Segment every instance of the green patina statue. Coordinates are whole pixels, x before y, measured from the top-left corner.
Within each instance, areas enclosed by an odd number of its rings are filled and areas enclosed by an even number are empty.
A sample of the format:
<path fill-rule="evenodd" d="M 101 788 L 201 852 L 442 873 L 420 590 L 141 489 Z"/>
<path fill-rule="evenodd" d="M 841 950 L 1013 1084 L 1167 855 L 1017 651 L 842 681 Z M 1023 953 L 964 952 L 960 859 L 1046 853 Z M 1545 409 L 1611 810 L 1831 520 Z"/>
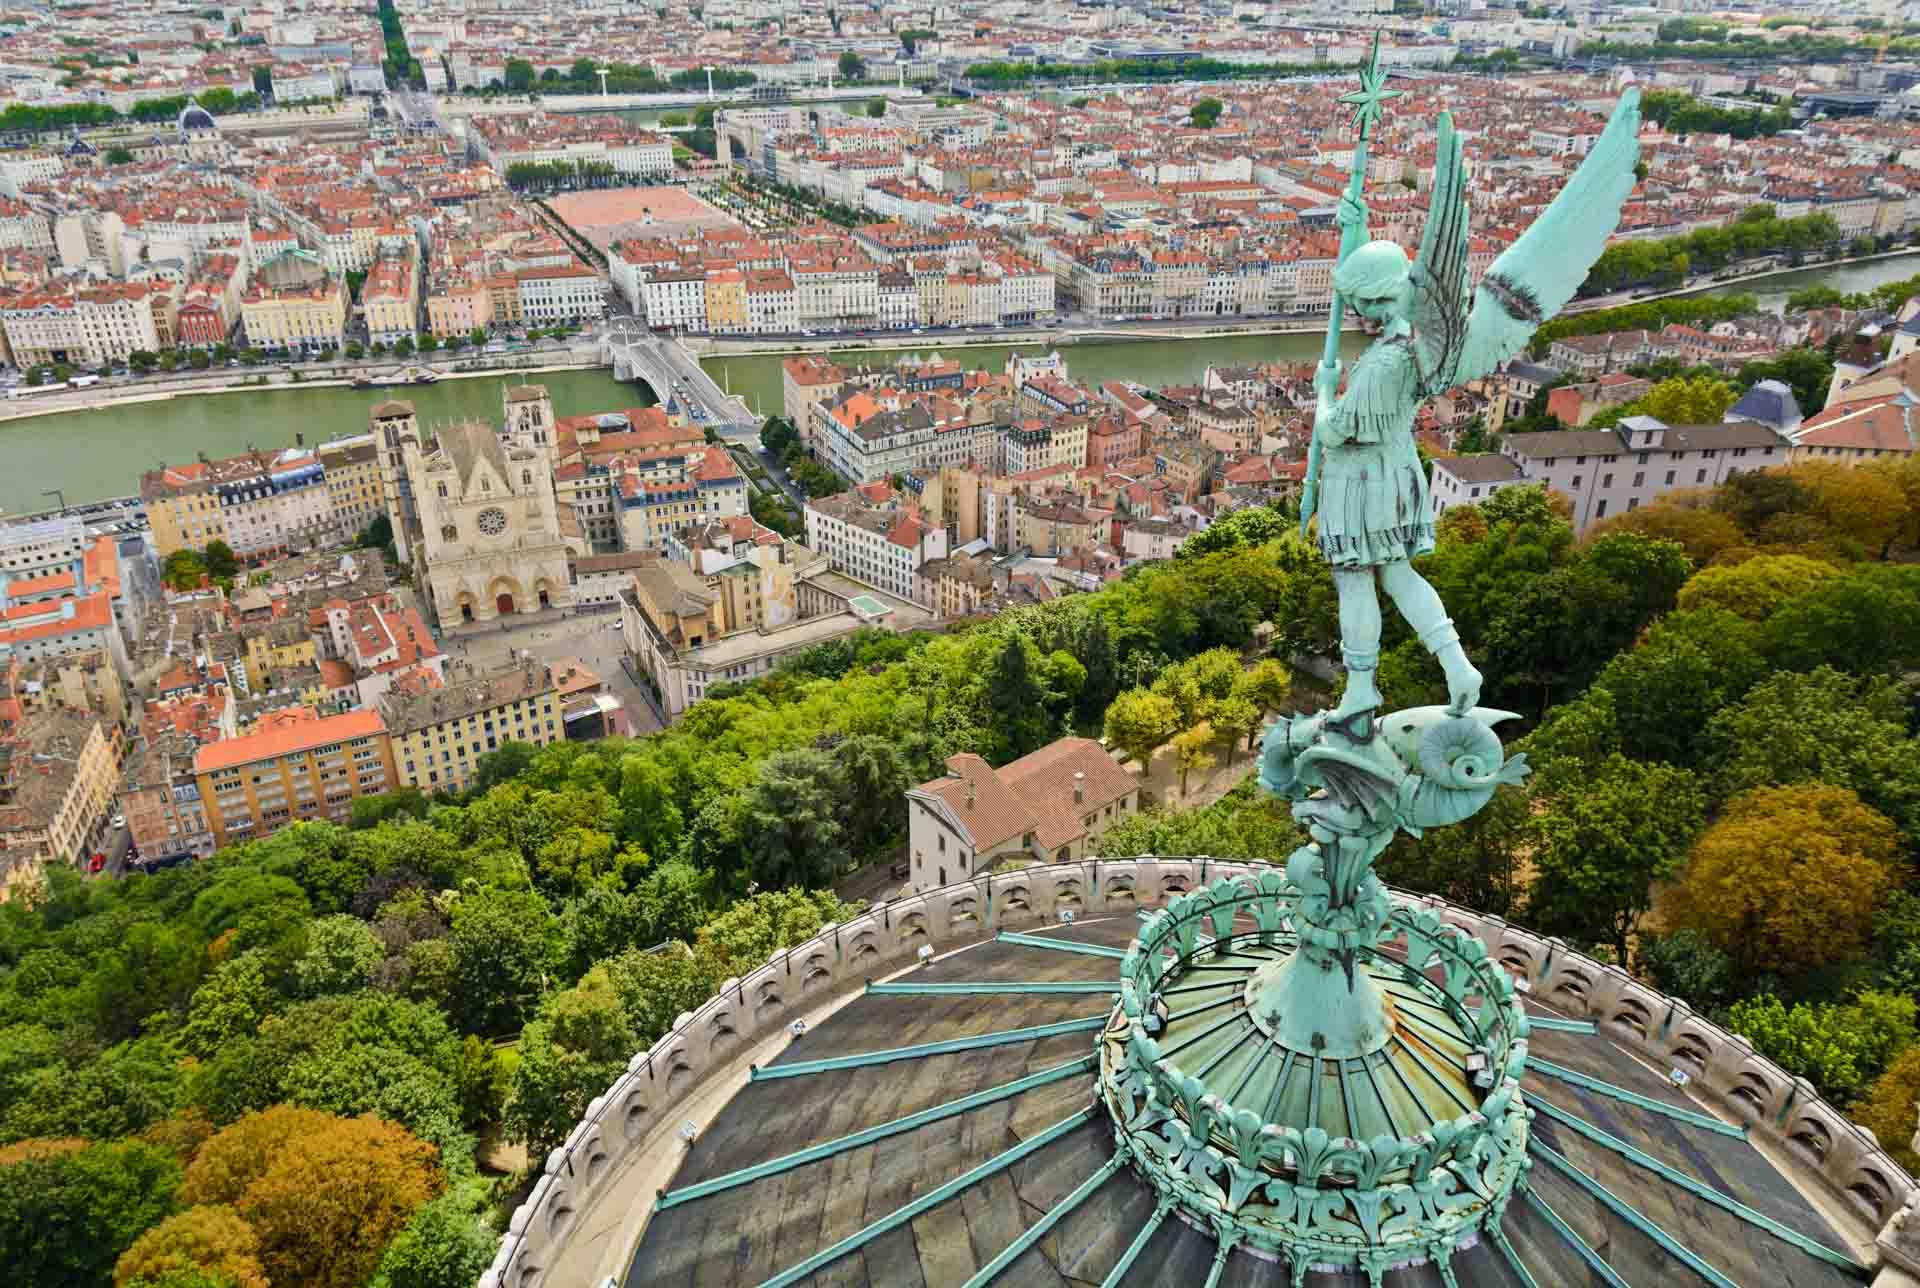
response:
<path fill-rule="evenodd" d="M 1481 684 L 1438 595 L 1410 562 L 1434 547 L 1434 518 L 1411 430 L 1422 400 L 1492 371 L 1569 300 L 1603 247 L 1634 184 L 1639 111 L 1629 91 L 1570 183 L 1536 223 L 1470 288 L 1464 157 L 1449 117 L 1440 116 L 1429 217 L 1416 261 L 1391 242 L 1366 240 L 1366 141 L 1387 97 L 1377 45 L 1354 103 L 1360 132 L 1350 185 L 1337 210 L 1343 238 L 1302 509 L 1336 578 L 1347 691 L 1335 710 L 1279 720 L 1263 739 L 1261 786 L 1286 800 L 1310 837 L 1285 864 L 1177 895 L 1144 923 L 1123 961 L 1120 1001 L 1101 1043 L 1103 1092 L 1123 1148 L 1169 1209 L 1218 1233 L 1215 1277 L 1236 1244 L 1284 1256 L 1298 1288 L 1312 1269 L 1360 1271 L 1377 1288 L 1394 1267 L 1432 1261 L 1451 1284 L 1454 1252 L 1484 1236 L 1518 1265 L 1501 1220 L 1527 1173 L 1530 1108 L 1521 1092 L 1530 1023 L 1513 980 L 1476 939 L 1420 906 L 1394 899 L 1372 868 L 1394 835 L 1460 823 L 1528 772 L 1524 756 L 1506 757 L 1494 727 L 1514 715 L 1478 706 Z M 1376 585 L 1383 588 L 1446 672 L 1449 703 L 1382 714 L 1375 673 L 1382 627 Z M 1350 306 L 1377 337 L 1341 382 L 1337 332 Z M 1235 960 L 1247 982 L 1224 993 Z"/>
<path fill-rule="evenodd" d="M 1335 575 L 1348 688 L 1336 714 L 1346 716 L 1381 705 L 1375 678 L 1381 629 L 1376 580 L 1445 671 L 1452 712 L 1462 715 L 1477 703 L 1481 683 L 1437 594 L 1409 561 L 1433 548 L 1434 524 L 1427 484 L 1412 437 L 1414 418 L 1424 399 L 1485 375 L 1520 351 L 1540 325 L 1568 302 L 1605 246 L 1635 181 L 1639 116 L 1637 91 L 1629 90 L 1567 187 L 1520 239 L 1498 258 L 1475 288 L 1469 286 L 1465 162 L 1449 114 L 1440 116 L 1429 215 L 1416 261 L 1392 241 L 1367 241 L 1364 192 L 1367 140 L 1387 92 L 1377 61 L 1362 77 L 1362 90 L 1342 100 L 1356 104 L 1359 131 L 1350 183 L 1337 208 L 1342 240 L 1327 347 L 1316 374 L 1317 408 L 1301 510 L 1303 534 L 1317 516 L 1319 546 Z M 1341 394 L 1338 333 L 1349 306 L 1377 338 L 1355 363 Z"/>

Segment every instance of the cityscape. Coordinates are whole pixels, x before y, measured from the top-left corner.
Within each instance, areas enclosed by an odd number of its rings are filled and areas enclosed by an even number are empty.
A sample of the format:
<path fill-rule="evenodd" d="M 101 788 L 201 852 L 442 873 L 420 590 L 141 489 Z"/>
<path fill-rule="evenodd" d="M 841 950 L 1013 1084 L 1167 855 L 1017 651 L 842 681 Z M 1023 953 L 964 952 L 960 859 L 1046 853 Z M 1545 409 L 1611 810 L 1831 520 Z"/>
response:
<path fill-rule="evenodd" d="M 1920 16 L 1899 5 L 1230 0 L 1160 5 L 434 0 L 139 6 L 106 1 L 0 13 L 0 1260 L 9 1283 L 127 1288 L 590 1288 L 801 1283 L 1371 1288 L 1920 1285 Z"/>

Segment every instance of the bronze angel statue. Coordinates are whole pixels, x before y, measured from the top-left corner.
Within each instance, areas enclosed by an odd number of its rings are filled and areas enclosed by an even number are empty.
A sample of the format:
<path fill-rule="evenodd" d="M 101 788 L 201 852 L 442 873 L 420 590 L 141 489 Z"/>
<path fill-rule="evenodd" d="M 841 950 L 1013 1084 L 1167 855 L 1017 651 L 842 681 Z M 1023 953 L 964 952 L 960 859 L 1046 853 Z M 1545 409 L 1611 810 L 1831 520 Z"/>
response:
<path fill-rule="evenodd" d="M 1451 713 L 1463 716 L 1478 704 L 1481 682 L 1437 593 L 1409 561 L 1434 548 L 1434 516 L 1411 430 L 1423 400 L 1489 373 L 1522 350 L 1537 328 L 1570 300 L 1604 247 L 1637 180 L 1638 91 L 1629 90 L 1566 188 L 1472 289 L 1468 284 L 1468 217 L 1462 148 L 1448 113 L 1440 116 L 1429 213 L 1416 261 L 1393 241 L 1367 239 L 1363 190 L 1365 137 L 1383 94 L 1377 63 L 1351 101 L 1363 103 L 1354 181 L 1338 205 L 1343 251 L 1333 278 L 1336 295 L 1331 330 L 1337 334 L 1346 307 L 1355 309 L 1375 339 L 1353 364 L 1343 391 L 1334 334 L 1316 376 L 1317 409 L 1302 508 L 1302 532 L 1317 517 L 1319 549 L 1332 568 L 1337 590 L 1347 688 L 1336 719 L 1374 710 L 1382 703 L 1375 679 L 1382 622 L 1375 583 L 1389 596 L 1445 673 Z"/>

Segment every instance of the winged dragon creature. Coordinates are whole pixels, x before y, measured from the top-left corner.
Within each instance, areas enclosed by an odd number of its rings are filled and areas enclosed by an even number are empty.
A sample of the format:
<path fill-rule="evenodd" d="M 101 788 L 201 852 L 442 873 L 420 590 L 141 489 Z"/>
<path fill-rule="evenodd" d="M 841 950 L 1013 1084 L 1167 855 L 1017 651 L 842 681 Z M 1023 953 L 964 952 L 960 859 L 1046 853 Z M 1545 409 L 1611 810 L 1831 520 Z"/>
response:
<path fill-rule="evenodd" d="M 1435 528 L 1428 488 L 1411 433 L 1423 400 L 1485 375 L 1520 352 L 1538 328 L 1569 301 L 1601 253 L 1635 184 L 1640 115 L 1637 90 L 1628 90 L 1570 183 L 1470 291 L 1468 284 L 1469 229 L 1462 144 L 1448 113 L 1440 114 L 1429 215 L 1416 261 L 1393 241 L 1365 239 L 1368 212 L 1357 179 L 1337 207 L 1343 253 L 1334 275 L 1336 329 L 1344 306 L 1353 307 L 1377 338 L 1355 362 L 1340 393 L 1342 366 L 1336 359 L 1316 369 L 1316 419 L 1302 504 L 1302 532 L 1317 515 L 1319 547 L 1332 568 L 1337 590 L 1347 689 L 1334 719 L 1376 709 L 1382 703 L 1376 682 L 1381 624 L 1376 581 L 1445 671 L 1451 714 L 1463 717 L 1478 704 L 1481 682 L 1437 593 L 1409 561 L 1433 549 Z"/>

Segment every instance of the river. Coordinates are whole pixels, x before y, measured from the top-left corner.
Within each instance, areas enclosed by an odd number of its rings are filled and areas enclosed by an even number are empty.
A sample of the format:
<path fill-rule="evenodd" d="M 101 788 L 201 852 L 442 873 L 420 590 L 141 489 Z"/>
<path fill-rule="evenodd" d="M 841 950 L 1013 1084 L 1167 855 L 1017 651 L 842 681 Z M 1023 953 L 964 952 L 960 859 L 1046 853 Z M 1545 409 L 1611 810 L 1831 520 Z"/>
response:
<path fill-rule="evenodd" d="M 455 380 L 395 391 L 292 387 L 207 395 L 0 422 L 0 509 L 9 514 L 44 510 L 51 502 L 44 492 L 60 488 L 69 504 L 135 492 L 141 472 L 158 464 L 191 461 L 199 451 L 214 457 L 291 445 L 299 432 L 307 443 L 364 431 L 370 406 L 392 395 L 412 400 L 426 423 L 474 415 L 497 420 L 502 382 L 528 378 L 548 385 L 560 416 L 608 410 L 654 402 L 644 386 L 620 384 L 602 370 Z M 1144 341 L 1094 341 L 1061 347 L 1074 378 L 1092 383 L 1121 378 L 1152 386 L 1198 382 L 1207 365 L 1308 360 L 1318 354 L 1322 340 L 1316 333 Z M 1713 288 L 1716 293 L 1749 290 L 1775 308 L 1793 290 L 1823 282 L 1850 292 L 1920 273 L 1920 254 L 1831 269 L 1809 269 L 1749 283 Z M 780 354 L 707 359 L 708 371 L 765 414 L 778 414 L 782 401 Z M 1043 352 L 1043 345 L 946 348 L 930 340 L 910 348 L 862 353 L 864 360 L 885 360 L 899 353 L 940 353 L 970 368 L 1001 368 L 1009 352 Z M 1361 342 L 1357 332 L 1346 340 L 1350 353 Z"/>

